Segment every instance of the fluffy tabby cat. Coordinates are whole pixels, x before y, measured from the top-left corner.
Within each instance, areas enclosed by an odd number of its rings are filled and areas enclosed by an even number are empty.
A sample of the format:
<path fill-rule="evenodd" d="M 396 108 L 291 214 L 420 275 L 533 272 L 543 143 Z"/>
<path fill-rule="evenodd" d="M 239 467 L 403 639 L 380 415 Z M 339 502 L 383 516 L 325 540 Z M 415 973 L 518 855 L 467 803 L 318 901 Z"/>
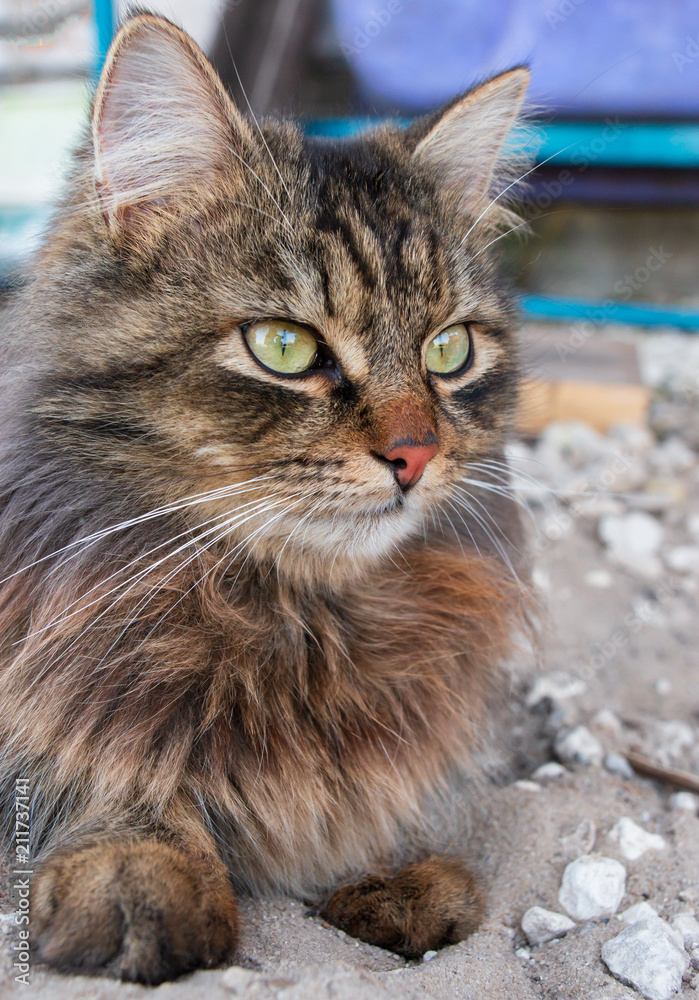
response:
<path fill-rule="evenodd" d="M 499 450 L 516 395 L 511 306 L 490 247 L 509 217 L 502 147 L 518 113 L 529 75 L 521 67 L 495 77 L 406 130 L 386 126 L 347 142 L 314 142 L 290 122 L 248 120 L 233 105 L 204 56 L 184 33 L 163 19 L 141 13 L 126 22 L 115 39 L 94 100 L 91 138 L 78 154 L 68 192 L 23 287 L 5 310 L 0 487 L 0 783 L 9 842 L 15 778 L 27 779 L 32 797 L 31 939 L 35 957 L 55 967 L 154 983 L 197 967 L 234 960 L 238 929 L 235 892 L 285 891 L 316 902 L 325 918 L 360 938 L 410 956 L 464 938 L 482 917 L 480 882 L 457 856 L 412 852 L 426 799 L 471 760 L 525 601 L 499 538 L 516 527 L 511 508 L 495 513 L 507 486 Z"/>

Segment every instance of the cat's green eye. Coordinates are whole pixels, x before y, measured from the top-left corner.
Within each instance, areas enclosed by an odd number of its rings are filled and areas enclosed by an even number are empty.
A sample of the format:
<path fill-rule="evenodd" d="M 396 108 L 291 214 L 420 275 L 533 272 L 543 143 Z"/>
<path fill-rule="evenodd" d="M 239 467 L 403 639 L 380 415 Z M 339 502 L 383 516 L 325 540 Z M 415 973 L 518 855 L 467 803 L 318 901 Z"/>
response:
<path fill-rule="evenodd" d="M 313 366 L 318 354 L 318 342 L 315 336 L 307 329 L 295 323 L 278 320 L 262 320 L 248 325 L 244 329 L 244 335 L 249 348 L 255 357 L 266 367 L 279 374 L 288 375 L 301 374 Z"/>
<path fill-rule="evenodd" d="M 427 370 L 435 374 L 443 375 L 454 373 L 464 367 L 470 358 L 472 350 L 471 336 L 467 324 L 460 323 L 447 328 L 435 336 L 427 345 L 425 359 Z"/>

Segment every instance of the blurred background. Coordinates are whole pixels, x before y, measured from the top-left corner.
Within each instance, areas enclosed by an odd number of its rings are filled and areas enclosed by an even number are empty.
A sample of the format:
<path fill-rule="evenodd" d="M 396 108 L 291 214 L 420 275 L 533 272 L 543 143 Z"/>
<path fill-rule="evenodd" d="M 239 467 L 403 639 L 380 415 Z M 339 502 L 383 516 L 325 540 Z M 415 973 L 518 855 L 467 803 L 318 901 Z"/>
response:
<path fill-rule="evenodd" d="M 690 326 L 699 325 L 694 250 L 699 233 L 699 5 L 693 0 L 468 0 L 192 0 L 160 0 L 151 6 L 183 26 L 207 52 L 238 102 L 259 114 L 282 111 L 299 115 L 314 135 L 345 135 L 387 115 L 406 119 L 433 108 L 487 75 L 524 61 L 534 71 L 531 98 L 541 124 L 536 140 L 539 168 L 532 177 L 530 216 L 535 238 L 525 243 L 513 237 L 510 251 L 530 315 L 589 318 L 589 306 L 612 299 L 619 306 L 611 320 Z M 60 185 L 69 152 L 83 124 L 91 89 L 111 36 L 127 8 L 117 0 L 0 0 L 0 275 L 11 274 L 33 246 Z M 642 282 L 628 274 L 628 261 L 642 268 L 649 250 L 672 242 L 673 266 L 641 271 Z M 634 315 L 628 304 L 666 304 L 669 308 Z"/>

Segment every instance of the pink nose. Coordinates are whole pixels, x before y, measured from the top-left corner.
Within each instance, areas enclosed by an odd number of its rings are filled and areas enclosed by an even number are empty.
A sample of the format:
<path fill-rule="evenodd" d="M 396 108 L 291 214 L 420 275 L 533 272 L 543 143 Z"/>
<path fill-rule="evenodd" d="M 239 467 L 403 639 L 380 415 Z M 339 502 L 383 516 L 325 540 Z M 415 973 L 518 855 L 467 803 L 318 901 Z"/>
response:
<path fill-rule="evenodd" d="M 395 476 L 401 487 L 406 489 L 416 484 L 421 477 L 429 461 L 437 454 L 439 449 L 437 443 L 423 444 L 412 444 L 407 441 L 398 441 L 382 457 L 393 466 Z"/>

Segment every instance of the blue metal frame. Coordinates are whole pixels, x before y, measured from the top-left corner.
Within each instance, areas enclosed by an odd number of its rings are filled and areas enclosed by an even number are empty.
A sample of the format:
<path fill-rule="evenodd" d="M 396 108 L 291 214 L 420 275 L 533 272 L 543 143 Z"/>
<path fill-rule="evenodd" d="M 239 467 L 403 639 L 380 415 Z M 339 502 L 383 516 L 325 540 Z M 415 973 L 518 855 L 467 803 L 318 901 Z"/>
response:
<path fill-rule="evenodd" d="M 96 77 L 98 78 L 105 60 L 114 33 L 115 21 L 112 0 L 94 0 L 93 14 L 95 20 L 97 43 Z"/>
<path fill-rule="evenodd" d="M 602 302 L 595 302 L 559 297 L 547 297 L 535 295 L 522 295 L 520 299 L 520 307 L 524 315 L 529 318 L 557 321 L 577 320 L 590 322 L 596 325 L 617 324 L 630 324 L 651 327 L 672 327 L 687 330 L 699 330 L 699 311 L 678 306 L 661 306 L 643 303 L 624 303 L 613 300 Z"/>
<path fill-rule="evenodd" d="M 609 119 L 601 122 L 553 123 L 536 125 L 535 154 L 538 163 L 546 159 L 549 163 L 612 167 L 661 167 L 686 169 L 699 168 L 699 123 L 641 123 Z M 330 138 L 348 138 L 378 124 L 386 119 L 357 117 L 348 119 L 336 118 L 310 120 L 306 126 L 306 133 L 312 136 Z M 390 120 L 401 127 L 408 126 L 410 119 L 399 118 Z"/>

